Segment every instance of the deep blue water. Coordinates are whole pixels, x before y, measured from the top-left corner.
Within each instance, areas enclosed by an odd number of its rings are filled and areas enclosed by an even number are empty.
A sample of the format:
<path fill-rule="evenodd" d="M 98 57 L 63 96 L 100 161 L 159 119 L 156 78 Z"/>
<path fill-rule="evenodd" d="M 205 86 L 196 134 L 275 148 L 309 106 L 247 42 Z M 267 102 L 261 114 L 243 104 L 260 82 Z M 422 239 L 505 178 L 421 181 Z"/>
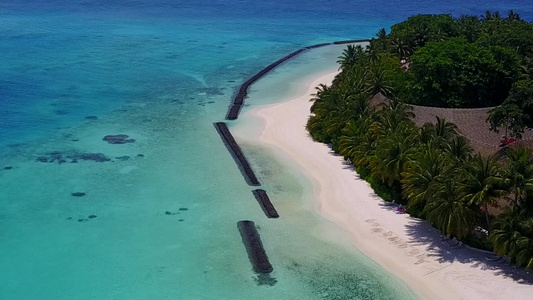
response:
<path fill-rule="evenodd" d="M 94 1 L 16 1 L 6 0 L 0 3 L 0 51 L 3 61 L 0 65 L 1 119 L 0 141 L 4 144 L 21 142 L 28 137 L 61 127 L 74 125 L 85 115 L 104 113 L 129 100 L 156 96 L 170 91 L 182 96 L 200 87 L 219 88 L 221 74 L 236 81 L 231 88 L 265 64 L 303 45 L 339 39 L 371 37 L 379 28 L 388 26 L 413 14 L 420 13 L 482 14 L 486 10 L 515 10 L 528 20 L 533 18 L 531 1 L 351 1 Z M 190 75 L 203 78 L 205 82 L 191 81 Z M 224 68 L 235 64 L 239 67 L 228 70 Z"/>
<path fill-rule="evenodd" d="M 246 148 L 263 182 L 279 200 L 285 217 L 276 223 L 265 222 L 241 176 L 210 124 L 223 119 L 232 95 L 239 84 L 273 61 L 303 46 L 337 40 L 372 37 L 376 31 L 418 13 L 482 14 L 487 10 L 514 10 L 528 20 L 533 20 L 533 1 L 410 1 L 406 0 L 252 1 L 137 1 L 95 0 L 49 1 L 1 0 L 0 5 L 0 264 L 0 299 L 242 299 L 245 295 L 259 299 L 285 298 L 290 299 L 333 298 L 331 289 L 343 295 L 337 298 L 387 299 L 410 298 L 408 290 L 367 259 L 320 240 L 311 233 L 313 229 L 331 226 L 307 210 L 305 181 L 258 149 Z M 235 221 L 253 217 L 260 225 L 270 248 L 269 256 L 275 262 L 278 282 L 274 287 L 256 286 L 235 227 Z M 75 164 L 39 163 L 34 159 L 58 150 L 66 155 L 80 152 L 103 153 L 114 160 L 106 163 L 82 162 Z M 316 64 L 315 73 L 326 67 L 317 59 L 335 57 L 323 51 L 296 60 L 285 68 L 307 76 L 306 65 Z M 135 144 L 109 145 L 101 141 L 105 134 L 127 133 L 136 139 Z M 74 198 L 70 194 L 79 191 L 87 192 L 84 198 Z M 86 116 L 97 116 L 99 120 L 86 120 Z"/>

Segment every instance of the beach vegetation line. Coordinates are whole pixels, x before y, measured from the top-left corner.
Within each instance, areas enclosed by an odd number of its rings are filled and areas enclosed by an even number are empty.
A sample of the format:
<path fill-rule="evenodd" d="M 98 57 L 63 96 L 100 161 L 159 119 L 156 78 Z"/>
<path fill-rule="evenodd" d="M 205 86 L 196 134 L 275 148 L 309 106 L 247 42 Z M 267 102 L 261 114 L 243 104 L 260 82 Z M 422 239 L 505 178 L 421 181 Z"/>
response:
<path fill-rule="evenodd" d="M 521 35 L 533 34 L 533 25 L 524 21 L 513 11 L 505 18 L 493 12 L 481 17 L 463 16 L 455 19 L 448 15 L 424 15 L 412 17 L 406 21 L 393 26 L 389 35 L 382 29 L 367 47 L 349 45 L 339 58 L 340 72 L 330 85 L 318 85 L 312 97 L 311 115 L 306 127 L 315 141 L 327 143 L 348 162 L 354 165 L 360 177 L 368 181 L 376 193 L 386 200 L 405 205 L 409 214 L 426 220 L 445 235 L 475 246 L 491 250 L 502 256 L 508 256 L 516 265 L 533 266 L 533 154 L 531 148 L 502 146 L 502 150 L 490 156 L 475 153 L 468 140 L 457 131 L 457 126 L 445 119 L 436 117 L 434 122 L 418 127 L 413 121 L 412 107 L 406 102 L 449 107 L 472 107 L 488 105 L 516 105 L 512 113 L 523 116 L 519 131 L 529 126 L 530 87 L 522 81 L 532 79 L 524 70 L 525 56 L 533 52 L 533 44 L 523 39 Z M 496 24 L 517 31 L 505 38 Z M 499 112 L 502 119 L 510 124 L 514 120 Z"/>

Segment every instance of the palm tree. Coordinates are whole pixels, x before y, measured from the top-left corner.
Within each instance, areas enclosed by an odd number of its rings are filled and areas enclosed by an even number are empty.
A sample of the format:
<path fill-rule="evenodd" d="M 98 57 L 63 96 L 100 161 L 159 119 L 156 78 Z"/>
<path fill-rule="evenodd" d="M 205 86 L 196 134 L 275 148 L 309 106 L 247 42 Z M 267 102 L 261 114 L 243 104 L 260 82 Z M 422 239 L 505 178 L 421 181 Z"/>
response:
<path fill-rule="evenodd" d="M 392 130 L 386 130 L 391 133 L 380 138 L 377 143 L 374 157 L 370 164 L 374 173 L 390 186 L 395 182 L 400 182 L 402 169 L 405 163 L 410 160 L 412 156 L 416 153 L 415 147 L 418 142 L 418 136 L 415 127 L 406 122 L 400 126 L 396 127 Z"/>
<path fill-rule="evenodd" d="M 512 10 L 511 9 L 508 13 L 508 15 L 507 20 L 511 22 L 516 21 L 521 21 L 521 19 L 520 15 L 516 13 Z"/>
<path fill-rule="evenodd" d="M 326 85 L 322 83 L 315 87 L 315 93 L 311 95 L 312 97 L 310 100 L 310 101 L 315 102 L 320 101 L 321 96 L 328 91 L 329 87 Z"/>
<path fill-rule="evenodd" d="M 333 137 L 341 133 L 341 131 L 346 125 L 349 121 L 358 117 L 354 112 L 353 107 L 353 102 L 352 95 L 348 91 L 336 89 L 335 88 L 333 97 L 331 97 L 332 100 L 327 107 L 328 112 L 326 116 L 327 121 L 325 131 L 329 133 L 331 137 Z"/>
<path fill-rule="evenodd" d="M 483 21 L 496 20 L 501 20 L 501 16 L 499 12 L 497 10 L 496 12 L 486 11 L 484 16 L 481 17 Z"/>
<path fill-rule="evenodd" d="M 373 65 L 370 69 L 369 76 L 371 77 L 367 83 L 367 87 L 371 95 L 376 95 L 374 94 L 380 93 L 386 96 L 391 97 L 393 93 L 393 89 L 387 77 L 385 69 L 378 65 Z"/>
<path fill-rule="evenodd" d="M 352 45 L 348 45 L 346 49 L 344 49 L 343 53 L 338 58 L 337 63 L 340 64 L 340 69 L 345 69 L 349 68 L 353 66 L 363 57 L 364 57 L 364 53 L 363 48 L 359 45 L 356 46 Z"/>
<path fill-rule="evenodd" d="M 457 135 L 457 127 L 454 123 L 448 122 L 443 118 L 443 119 L 436 117 L 437 121 L 435 125 L 435 129 L 436 137 L 440 138 L 447 141 L 451 140 L 451 139 Z"/>
<path fill-rule="evenodd" d="M 456 21 L 459 26 L 460 33 L 468 42 L 473 43 L 479 38 L 481 31 L 481 23 L 478 17 L 474 16 L 470 16 L 462 15 Z"/>
<path fill-rule="evenodd" d="M 459 184 L 453 176 L 453 174 L 447 174 L 447 178 L 440 184 L 436 185 L 433 197 L 429 200 L 424 209 L 428 221 L 432 224 L 444 234 L 456 236 L 459 240 L 468 235 L 474 226 L 476 217 L 476 213 L 468 204 L 464 199 L 464 194 Z"/>
<path fill-rule="evenodd" d="M 378 40 L 372 39 L 369 43 L 365 48 L 365 50 L 366 56 L 371 65 L 376 63 L 379 61 L 380 55 L 380 47 L 377 41 Z"/>
<path fill-rule="evenodd" d="M 491 36 L 496 32 L 497 32 L 500 27 L 503 20 L 500 15 L 498 11 L 493 13 L 489 11 L 487 11 L 484 16 L 481 16 L 482 24 L 481 28 L 482 30 L 482 35 Z"/>
<path fill-rule="evenodd" d="M 524 147 L 519 147 L 517 148 L 512 148 L 508 150 L 506 155 L 507 171 L 505 175 L 505 182 L 511 192 L 514 196 L 512 200 L 514 206 L 517 207 L 524 204 L 526 197 L 526 193 L 533 190 L 533 158 L 531 149 Z"/>
<path fill-rule="evenodd" d="M 389 43 L 388 37 L 386 32 L 385 28 L 380 28 L 382 29 L 379 29 L 376 35 L 376 39 L 375 39 L 379 50 L 382 51 L 387 51 L 387 50 Z"/>
<path fill-rule="evenodd" d="M 313 103 L 309 111 L 317 117 L 322 117 L 327 115 L 327 106 L 330 101 L 329 99 L 331 96 L 331 89 L 327 85 L 323 84 L 319 84 L 319 85 L 315 87 L 315 93 L 311 95 L 313 97 L 309 100 Z"/>
<path fill-rule="evenodd" d="M 357 140 L 359 142 L 356 144 L 352 146 L 354 146 L 353 150 L 350 150 L 350 158 L 355 166 L 364 166 L 366 167 L 370 165 L 373 160 L 375 153 L 377 145 L 377 135 L 370 133 L 372 132 L 368 132 L 363 135 Z"/>
<path fill-rule="evenodd" d="M 518 250 L 516 257 L 516 263 L 519 265 L 523 265 L 527 268 L 525 269 L 530 269 L 533 265 L 533 239 L 523 236 L 519 238 L 517 242 Z"/>
<path fill-rule="evenodd" d="M 313 94 L 311 100 L 313 103 L 310 109 L 312 116 L 308 120 L 306 127 L 313 139 L 317 141 L 326 142 L 330 139 L 325 135 L 325 117 L 328 112 L 329 99 L 331 96 L 330 88 L 323 84 L 321 84 L 314 88 L 316 92 Z"/>
<path fill-rule="evenodd" d="M 470 145 L 468 140 L 463 136 L 455 136 L 444 146 L 444 151 L 458 163 L 464 162 L 470 159 L 473 149 Z"/>
<path fill-rule="evenodd" d="M 431 142 L 418 149 L 412 160 L 405 163 L 401 181 L 404 194 L 408 201 L 408 206 L 420 205 L 424 206 L 433 194 L 436 186 L 442 179 L 441 175 L 446 169 L 448 162 L 443 152 Z"/>
<path fill-rule="evenodd" d="M 493 242 L 495 252 L 500 256 L 506 255 L 512 258 L 516 256 L 519 251 L 518 242 L 522 236 L 520 228 L 521 219 L 517 216 L 516 209 L 510 209 L 495 219 L 492 225 L 492 230 L 489 236 L 489 240 Z"/>
<path fill-rule="evenodd" d="M 457 127 L 454 123 L 448 122 L 444 119 L 436 117 L 436 124 L 428 123 L 424 124 L 420 130 L 420 135 L 423 141 L 427 142 L 430 141 L 434 141 L 438 146 L 442 147 L 451 141 L 455 137 L 457 136 Z"/>
<path fill-rule="evenodd" d="M 427 144 L 433 142 L 435 138 L 435 132 L 434 125 L 430 123 L 427 123 L 420 127 L 419 134 L 421 143 Z"/>
<path fill-rule="evenodd" d="M 403 103 L 399 101 L 392 101 L 386 105 L 382 106 L 383 108 L 376 113 L 377 121 L 373 125 L 373 132 L 381 137 L 386 137 L 394 133 L 399 133 L 402 128 L 404 131 L 408 129 L 412 129 L 415 134 L 416 132 L 416 127 L 414 123 L 409 119 L 413 116 L 412 111 L 412 107 Z"/>
<path fill-rule="evenodd" d="M 519 265 L 524 265 L 528 270 L 533 264 L 533 218 L 528 218 L 520 223 L 521 231 L 524 235 L 517 240 L 518 251 L 516 257 L 516 263 Z"/>
<path fill-rule="evenodd" d="M 431 38 L 431 33 L 429 27 L 425 24 L 420 24 L 420 25 L 413 28 L 413 33 L 414 37 L 412 41 L 412 45 L 413 43 L 416 49 L 417 49 L 424 46 Z"/>
<path fill-rule="evenodd" d="M 488 205 L 492 206 L 496 204 L 496 199 L 504 195 L 507 192 L 502 188 L 503 180 L 500 173 L 502 166 L 498 163 L 494 157 L 484 158 L 478 154 L 464 166 L 464 174 L 465 176 L 463 186 L 465 194 L 465 199 L 469 205 L 475 204 L 478 205 L 483 206 L 487 227 L 490 231 L 490 225 L 488 213 Z"/>
<path fill-rule="evenodd" d="M 533 264 L 533 219 L 521 209 L 514 206 L 496 218 L 492 224 L 493 229 L 489 236 L 489 240 L 493 242 L 495 252 L 500 256 L 506 255 L 516 262 L 517 265 L 524 265 L 528 270 Z"/>
<path fill-rule="evenodd" d="M 533 78 L 533 59 L 529 57 L 524 57 L 523 60 L 523 62 L 521 66 L 522 76 L 524 79 Z"/>
<path fill-rule="evenodd" d="M 366 82 L 368 75 L 368 69 L 361 65 L 356 65 L 348 69 L 344 69 L 335 79 L 333 83 L 337 88 L 353 95 L 359 95 L 366 92 L 367 86 Z"/>
<path fill-rule="evenodd" d="M 447 33 L 440 28 L 436 28 L 429 36 L 429 39 L 434 42 L 441 42 L 445 41 L 450 38 L 449 37 Z"/>
<path fill-rule="evenodd" d="M 392 43 L 392 48 L 395 54 L 401 59 L 409 57 L 413 52 L 413 48 L 410 44 L 405 42 L 405 41 L 398 39 L 394 39 L 390 42 Z"/>
<path fill-rule="evenodd" d="M 365 163 L 360 159 L 369 155 L 369 151 L 364 150 L 367 145 L 365 143 L 365 138 L 372 135 L 368 135 L 374 121 L 369 115 L 365 117 L 362 117 L 357 120 L 348 122 L 347 126 L 343 129 L 342 134 L 339 140 L 339 154 L 350 160 L 356 165 L 365 165 Z M 364 155 L 360 156 L 359 153 L 363 149 Z M 376 141 L 374 140 L 369 145 Z"/>
<path fill-rule="evenodd" d="M 387 34 L 385 28 L 381 28 L 381 30 L 380 28 L 376 34 L 376 36 L 377 40 L 382 41 L 386 40 L 387 38 Z"/>

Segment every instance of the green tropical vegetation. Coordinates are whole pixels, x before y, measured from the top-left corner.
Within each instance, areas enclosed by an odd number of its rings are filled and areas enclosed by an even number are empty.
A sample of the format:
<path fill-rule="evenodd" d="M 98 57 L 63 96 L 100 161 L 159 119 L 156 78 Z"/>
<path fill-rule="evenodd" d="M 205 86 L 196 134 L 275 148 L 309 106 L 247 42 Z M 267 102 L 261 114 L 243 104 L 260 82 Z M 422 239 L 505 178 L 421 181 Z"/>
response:
<path fill-rule="evenodd" d="M 389 34 L 382 28 L 366 49 L 374 62 L 380 57 L 379 71 L 386 73 L 396 96 L 409 103 L 430 106 L 457 108 L 488 107 L 503 105 L 492 113 L 489 119 L 494 130 L 501 126 L 508 129 L 510 133 L 519 137 L 525 128 L 533 126 L 533 111 L 530 106 L 533 78 L 533 24 L 521 19 L 517 13 L 510 11 L 506 17 L 502 17 L 499 13 L 487 12 L 483 17 L 462 15 L 456 19 L 449 15 L 417 15 L 392 26 Z M 404 63 L 405 72 L 399 72 L 398 63 L 392 63 L 391 57 L 401 58 Z M 356 59 L 355 55 L 349 57 Z"/>
<path fill-rule="evenodd" d="M 533 264 L 533 153 L 529 148 L 513 147 L 489 157 L 476 154 L 466 138 L 458 134 L 454 124 L 440 118 L 421 127 L 415 125 L 409 103 L 450 107 L 469 107 L 499 105 L 491 114 L 490 121 L 494 129 L 502 126 L 518 135 L 533 122 L 533 84 L 530 76 L 533 66 L 525 57 L 533 53 L 533 25 L 524 21 L 513 11 L 504 19 L 499 14 L 488 12 L 484 17 L 464 16 L 455 19 L 448 15 L 418 15 L 393 26 L 389 35 L 382 28 L 366 47 L 349 45 L 339 58 L 340 71 L 330 86 L 322 85 L 316 87 L 307 128 L 313 139 L 328 144 L 348 162 L 354 165 L 359 176 L 369 182 L 374 191 L 384 200 L 404 204 L 411 215 L 424 219 L 446 235 L 510 258 L 514 263 L 530 268 Z M 499 213 L 491 214 L 491 207 L 499 207 Z"/>

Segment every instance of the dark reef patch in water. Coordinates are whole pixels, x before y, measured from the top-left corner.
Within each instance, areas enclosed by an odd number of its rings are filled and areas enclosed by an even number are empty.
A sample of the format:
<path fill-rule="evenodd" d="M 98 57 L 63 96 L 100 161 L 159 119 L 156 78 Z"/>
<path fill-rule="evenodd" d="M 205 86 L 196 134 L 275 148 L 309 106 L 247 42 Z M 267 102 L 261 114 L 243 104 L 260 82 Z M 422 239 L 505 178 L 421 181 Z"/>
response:
<path fill-rule="evenodd" d="M 165 215 L 176 215 L 180 213 L 178 212 L 165 211 Z"/>
<path fill-rule="evenodd" d="M 71 156 L 68 156 L 68 158 L 75 159 L 83 160 L 88 161 L 103 162 L 110 161 L 111 159 L 100 153 L 83 153 L 75 155 Z"/>
<path fill-rule="evenodd" d="M 41 156 L 37 158 L 36 161 L 40 162 L 44 162 L 45 163 L 49 162 L 49 158 L 45 156 Z"/>
<path fill-rule="evenodd" d="M 80 153 L 64 154 L 58 151 L 49 153 L 47 156 L 40 156 L 36 158 L 36 162 L 51 163 L 57 162 L 59 164 L 65 163 L 69 158 L 71 163 L 76 163 L 80 160 L 88 161 L 101 162 L 106 162 L 112 160 L 101 153 Z"/>
<path fill-rule="evenodd" d="M 107 135 L 102 139 L 110 144 L 120 144 L 131 143 L 135 142 L 135 139 L 129 139 L 129 136 L 125 134 L 119 134 L 115 135 Z"/>

